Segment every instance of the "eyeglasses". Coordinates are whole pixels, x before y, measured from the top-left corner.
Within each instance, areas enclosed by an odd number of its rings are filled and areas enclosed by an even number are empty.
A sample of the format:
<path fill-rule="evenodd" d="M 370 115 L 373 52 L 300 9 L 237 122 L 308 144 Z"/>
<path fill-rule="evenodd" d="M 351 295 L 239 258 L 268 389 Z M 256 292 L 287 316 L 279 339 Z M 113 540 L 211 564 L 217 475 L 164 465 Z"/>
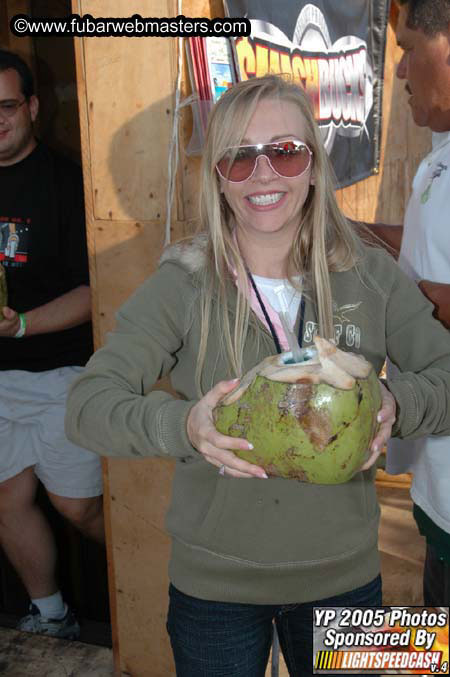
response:
<path fill-rule="evenodd" d="M 27 101 L 26 97 L 24 100 L 20 102 L 16 100 L 8 100 L 0 101 L 0 114 L 7 118 L 13 117 L 21 106 Z"/>
<path fill-rule="evenodd" d="M 227 148 L 225 153 L 221 160 L 217 163 L 216 168 L 220 176 L 224 179 L 234 183 L 241 183 L 251 178 L 256 168 L 258 158 L 262 156 L 266 157 L 272 170 L 279 176 L 283 178 L 297 178 L 307 171 L 311 164 L 312 152 L 304 142 L 294 139 L 265 144 L 246 145 Z"/>

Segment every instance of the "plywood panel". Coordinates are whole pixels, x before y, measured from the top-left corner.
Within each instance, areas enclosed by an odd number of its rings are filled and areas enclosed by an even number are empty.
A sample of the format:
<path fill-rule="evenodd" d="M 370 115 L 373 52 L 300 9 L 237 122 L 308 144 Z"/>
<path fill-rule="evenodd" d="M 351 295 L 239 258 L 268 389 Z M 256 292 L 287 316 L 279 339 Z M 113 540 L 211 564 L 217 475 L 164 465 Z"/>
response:
<path fill-rule="evenodd" d="M 92 179 L 94 187 L 94 211 L 96 219 L 109 220 L 163 220 L 165 213 L 165 190 L 167 183 L 167 153 L 171 130 L 173 78 L 171 63 L 173 39 L 146 37 L 136 38 L 92 37 L 84 41 L 84 56 L 86 64 L 86 89 L 88 101 L 92 156 Z M 83 0 L 80 4 L 81 11 L 97 17 L 142 15 L 147 16 L 167 16 L 168 6 L 164 0 L 139 1 L 135 0 Z"/>
<path fill-rule="evenodd" d="M 91 276 L 93 294 L 96 346 L 104 342 L 106 333 L 114 324 L 114 311 L 155 268 L 163 244 L 167 174 L 167 151 L 172 122 L 174 73 L 173 68 L 174 40 L 106 38 L 76 40 L 77 68 Z M 142 677 L 174 674 L 165 623 L 167 604 L 167 567 L 169 543 L 163 527 L 163 516 L 166 510 L 171 483 L 172 463 L 149 459 L 141 461 L 105 461 L 105 494 L 111 606 L 116 674 L 128 674 Z M 95 2 L 73 2 L 73 12 L 100 16 L 130 16 L 135 12 L 144 16 L 173 15 L 171 4 L 153 0 L 134 2 L 94 0 Z M 178 238 L 185 233 L 185 223 L 173 222 L 173 238 Z"/>
<path fill-rule="evenodd" d="M 104 221 L 96 220 L 93 230 L 94 246 L 96 254 L 97 288 L 101 290 L 98 296 L 98 326 L 100 335 L 104 337 L 115 325 L 114 314 L 118 308 L 130 295 L 155 269 L 163 247 L 164 239 L 164 229 L 161 223 L 157 221 Z M 190 225 L 185 222 L 174 222 L 172 226 L 172 236 L 178 238 L 188 234 Z"/>
<path fill-rule="evenodd" d="M 118 631 L 122 673 L 138 677 L 165 677 L 175 674 L 165 626 L 168 596 L 167 562 L 169 557 L 170 545 L 169 539 L 164 530 L 164 515 L 168 504 L 173 468 L 172 462 L 148 459 L 131 463 L 119 460 L 109 461 L 109 475 L 111 490 L 111 518 L 113 526 L 113 544 L 115 560 L 116 591 L 119 626 Z"/>
<path fill-rule="evenodd" d="M 110 649 L 73 641 L 18 631 L 2 627 L 0 633 L 1 674 L 5 677 L 28 677 L 33 674 L 39 677 L 60 677 L 64 675 L 74 677 L 111 677 L 112 671 L 112 657 Z"/>

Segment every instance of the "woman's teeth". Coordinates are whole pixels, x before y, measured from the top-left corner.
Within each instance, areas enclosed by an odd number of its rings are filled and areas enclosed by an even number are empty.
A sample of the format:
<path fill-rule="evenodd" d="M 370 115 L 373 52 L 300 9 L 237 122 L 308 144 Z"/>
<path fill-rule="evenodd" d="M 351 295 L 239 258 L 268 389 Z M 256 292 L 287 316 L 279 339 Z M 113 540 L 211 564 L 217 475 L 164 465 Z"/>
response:
<path fill-rule="evenodd" d="M 280 200 L 283 196 L 285 194 L 281 192 L 269 194 L 264 195 L 260 195 L 248 196 L 248 200 L 253 204 L 260 206 L 266 206 L 264 205 L 274 204 Z"/>

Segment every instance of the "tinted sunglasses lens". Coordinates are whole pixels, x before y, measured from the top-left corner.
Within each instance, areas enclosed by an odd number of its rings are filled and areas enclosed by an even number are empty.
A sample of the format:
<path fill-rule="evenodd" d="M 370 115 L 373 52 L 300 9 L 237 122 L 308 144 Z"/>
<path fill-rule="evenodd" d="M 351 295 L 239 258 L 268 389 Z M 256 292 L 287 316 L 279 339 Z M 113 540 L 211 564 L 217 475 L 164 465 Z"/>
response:
<path fill-rule="evenodd" d="M 256 154 L 255 148 L 250 147 L 248 148 L 239 148 L 235 153 L 235 149 L 231 149 L 217 164 L 218 169 L 221 175 L 229 180 L 237 182 L 244 181 L 250 177 L 255 166 Z"/>
<path fill-rule="evenodd" d="M 258 155 L 263 155 L 267 157 L 273 169 L 280 175 L 287 178 L 291 178 L 302 175 L 308 168 L 311 160 L 310 151 L 305 144 L 294 141 L 283 141 L 283 142 L 254 146 L 247 146 L 229 150 L 216 166 L 223 177 L 233 182 L 241 182 L 247 180 L 253 173 Z"/>
<path fill-rule="evenodd" d="M 267 145 L 265 154 L 269 157 L 270 162 L 275 171 L 284 177 L 291 178 L 298 176 L 305 172 L 308 168 L 310 163 L 310 153 L 308 149 L 304 144 L 300 144 L 295 142 L 290 141 Z"/>

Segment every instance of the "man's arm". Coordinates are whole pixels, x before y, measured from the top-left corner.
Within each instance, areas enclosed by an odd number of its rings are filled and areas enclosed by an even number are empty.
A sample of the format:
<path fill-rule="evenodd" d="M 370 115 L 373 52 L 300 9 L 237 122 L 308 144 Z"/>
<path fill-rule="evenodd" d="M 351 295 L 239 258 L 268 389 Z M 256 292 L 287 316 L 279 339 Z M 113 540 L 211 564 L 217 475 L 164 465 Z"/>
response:
<path fill-rule="evenodd" d="M 435 308 L 434 315 L 446 328 L 450 329 L 450 284 L 438 283 L 424 279 L 418 282 L 418 285 L 424 295 L 434 304 Z M 383 224 L 376 224 L 362 223 L 366 228 L 369 235 L 375 235 L 372 241 L 385 247 L 389 253 L 398 258 L 403 235 L 403 226 L 390 226 Z"/>
<path fill-rule="evenodd" d="M 372 234 L 373 233 L 376 237 L 376 241 L 387 249 L 387 251 L 393 255 L 398 260 L 403 234 L 403 225 L 395 225 L 389 226 L 385 224 L 378 223 L 376 224 L 365 224 Z"/>
<path fill-rule="evenodd" d="M 352 221 L 358 226 L 364 226 L 364 231 L 360 233 L 361 237 L 385 248 L 394 258 L 398 259 L 403 235 L 403 225 L 392 225 L 392 226 L 380 223 L 369 223 Z"/>
<path fill-rule="evenodd" d="M 49 333 L 71 328 L 91 320 L 91 298 L 89 285 L 81 285 L 43 305 L 30 310 L 25 313 L 26 325 L 26 336 Z M 14 337 L 20 326 L 18 313 L 6 306 L 3 310 L 4 319 L 0 323 L 0 336 L 7 337 Z"/>
<path fill-rule="evenodd" d="M 450 284 L 438 283 L 424 279 L 418 282 L 418 285 L 424 295 L 434 304 L 435 308 L 434 315 L 445 327 L 450 329 Z M 403 235 L 403 226 L 388 226 L 384 224 L 375 224 L 363 223 L 369 233 L 376 236 L 372 241 L 385 247 L 389 253 L 398 258 Z"/>
<path fill-rule="evenodd" d="M 446 328 L 450 329 L 450 284 L 438 283 L 427 280 L 421 280 L 418 284 L 423 294 L 434 304 L 435 308 L 434 315 Z"/>

